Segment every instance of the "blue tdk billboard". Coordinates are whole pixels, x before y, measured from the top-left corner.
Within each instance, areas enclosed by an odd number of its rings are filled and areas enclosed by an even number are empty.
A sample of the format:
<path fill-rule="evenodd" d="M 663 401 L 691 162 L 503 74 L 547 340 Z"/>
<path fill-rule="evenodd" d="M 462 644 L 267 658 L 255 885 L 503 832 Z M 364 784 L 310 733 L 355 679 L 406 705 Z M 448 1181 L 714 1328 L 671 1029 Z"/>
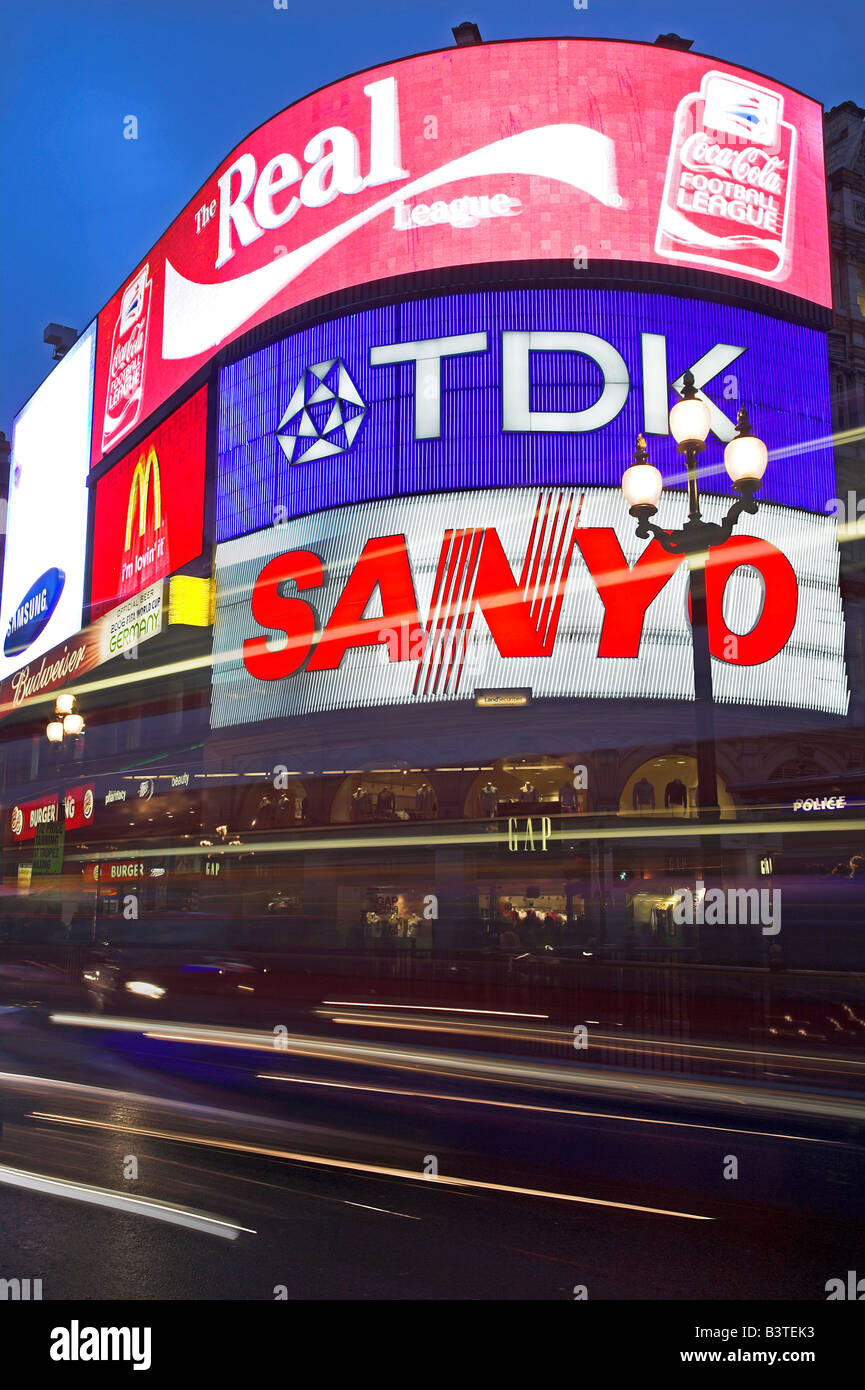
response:
<path fill-rule="evenodd" d="M 701 461 L 701 486 L 706 492 L 730 493 L 722 449 L 735 432 L 738 408 L 747 407 L 753 431 L 767 443 L 770 461 L 760 499 L 822 513 L 835 491 L 826 335 L 756 311 L 658 294 L 575 288 L 497 291 L 426 298 L 347 315 L 300 331 L 223 369 L 220 376 L 217 540 L 223 541 L 321 509 L 381 498 L 469 489 L 569 485 L 619 486 L 639 433 L 646 436 L 650 457 L 671 487 L 685 487 L 684 463 L 668 430 L 668 411 L 689 368 L 711 411 L 711 433 Z"/>

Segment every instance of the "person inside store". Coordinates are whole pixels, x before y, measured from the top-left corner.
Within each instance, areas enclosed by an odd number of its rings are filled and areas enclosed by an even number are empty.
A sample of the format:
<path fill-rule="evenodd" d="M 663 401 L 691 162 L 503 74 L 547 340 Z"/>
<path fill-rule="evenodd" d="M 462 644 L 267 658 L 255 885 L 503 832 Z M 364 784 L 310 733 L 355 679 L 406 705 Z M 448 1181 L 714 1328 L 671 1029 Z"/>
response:
<path fill-rule="evenodd" d="M 514 922 L 506 922 L 498 936 L 498 945 L 501 950 L 511 952 L 520 952 L 524 948 Z"/>
<path fill-rule="evenodd" d="M 521 924 L 522 930 L 522 936 L 526 949 L 535 952 L 543 950 L 544 946 L 544 929 L 541 919 L 535 910 L 533 904 L 529 905 Z"/>

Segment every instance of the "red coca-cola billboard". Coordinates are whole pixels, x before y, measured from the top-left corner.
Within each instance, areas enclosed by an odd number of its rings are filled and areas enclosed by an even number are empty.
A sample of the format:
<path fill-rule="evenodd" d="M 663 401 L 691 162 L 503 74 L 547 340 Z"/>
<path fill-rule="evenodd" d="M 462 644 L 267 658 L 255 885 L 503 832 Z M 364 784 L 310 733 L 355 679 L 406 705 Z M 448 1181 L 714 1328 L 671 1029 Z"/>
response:
<path fill-rule="evenodd" d="M 355 75 L 305 98 L 254 131 L 224 160 L 99 315 L 92 459 L 112 449 L 226 343 L 255 325 L 310 299 L 365 282 L 443 267 L 503 261 L 566 260 L 577 278 L 593 261 L 680 263 L 767 284 L 820 305 L 831 305 L 821 112 L 819 104 L 779 84 L 701 55 L 646 44 L 553 39 L 485 44 L 430 53 Z"/>
<path fill-rule="evenodd" d="M 198 556 L 202 547 L 204 492 L 207 388 L 201 389 L 104 475 L 96 484 L 91 600 L 91 615 L 94 619 L 121 601 L 130 598 Z"/>

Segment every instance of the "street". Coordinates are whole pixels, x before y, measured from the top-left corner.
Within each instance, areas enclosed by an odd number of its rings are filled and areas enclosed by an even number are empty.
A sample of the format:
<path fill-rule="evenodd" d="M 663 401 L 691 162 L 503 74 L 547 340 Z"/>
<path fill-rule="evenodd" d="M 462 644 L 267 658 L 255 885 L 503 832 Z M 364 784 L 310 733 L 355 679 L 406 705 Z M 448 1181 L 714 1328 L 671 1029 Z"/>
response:
<path fill-rule="evenodd" d="M 684 1077 L 605 1067 L 586 1077 L 587 1062 L 459 1050 L 443 1068 L 438 1049 L 403 1029 L 349 1043 L 324 1042 L 321 1031 L 291 1034 L 284 1048 L 251 1031 L 158 1027 L 139 1022 L 127 1029 L 40 1023 L 25 1009 L 0 1016 L 3 1277 L 42 1279 L 42 1299 L 712 1299 L 825 1299 L 824 1284 L 862 1260 L 865 1103 L 855 1079 L 828 1097 L 797 1076 L 791 1089 L 716 1076 Z M 33 1192 L 34 1175 L 80 1186 Z M 142 1199 L 157 1204 L 144 1212 L 123 1209 Z"/>

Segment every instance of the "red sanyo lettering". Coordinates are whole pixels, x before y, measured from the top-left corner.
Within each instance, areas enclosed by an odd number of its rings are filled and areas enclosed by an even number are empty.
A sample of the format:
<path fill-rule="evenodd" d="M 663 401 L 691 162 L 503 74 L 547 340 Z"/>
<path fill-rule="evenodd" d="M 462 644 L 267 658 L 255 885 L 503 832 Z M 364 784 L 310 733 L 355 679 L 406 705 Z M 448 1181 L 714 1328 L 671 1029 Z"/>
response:
<path fill-rule="evenodd" d="M 744 666 L 760 664 L 776 656 L 786 644 L 794 628 L 798 606 L 798 586 L 794 570 L 786 556 L 769 542 L 746 536 L 734 536 L 721 547 L 710 550 L 705 572 L 710 646 L 713 656 Z M 751 631 L 745 634 L 733 634 L 725 623 L 723 615 L 723 598 L 726 585 L 733 572 L 744 564 L 759 571 L 764 583 L 764 600 L 761 612 Z M 731 650 L 736 652 L 735 659 L 728 654 Z"/>
<path fill-rule="evenodd" d="M 504 657 L 547 656 L 551 654 L 555 638 L 557 623 L 551 622 L 545 639 L 535 600 L 523 597 L 523 587 L 515 577 L 496 531 L 489 528 L 484 531 L 473 592 L 473 598 L 482 613 L 500 654 Z"/>
<path fill-rule="evenodd" d="M 392 535 L 368 541 L 342 592 L 308 666 L 309 671 L 336 670 L 348 648 L 379 645 L 388 641 L 388 631 L 406 624 L 413 643 L 420 627 L 416 598 L 404 535 Z M 382 617 L 364 619 L 362 616 L 377 588 L 381 594 Z"/>
<path fill-rule="evenodd" d="M 299 669 L 309 652 L 315 634 L 316 613 L 304 600 L 281 595 L 280 587 L 291 580 L 302 591 L 322 586 L 323 568 L 320 558 L 310 551 L 299 550 L 280 555 L 269 562 L 260 573 L 252 593 L 252 614 L 262 628 L 285 633 L 286 642 L 274 651 L 270 648 L 266 637 L 260 636 L 245 640 L 243 646 L 243 659 L 248 672 L 258 679 L 272 680 L 291 675 Z"/>
<path fill-rule="evenodd" d="M 316 646 L 316 612 L 305 600 L 280 593 L 281 585 L 292 580 L 300 591 L 322 587 L 323 563 L 314 553 L 300 549 L 277 557 L 264 566 L 252 592 L 252 615 L 264 630 L 285 634 L 284 642 L 274 650 L 266 634 L 245 640 L 242 655 L 248 672 L 259 679 L 273 680 L 296 673 L 312 651 L 308 671 L 336 670 L 348 649 L 386 644 L 391 660 L 418 660 L 423 656 L 425 637 L 419 616 L 405 536 L 393 535 L 369 540 L 347 580 Z M 798 603 L 797 579 L 788 559 L 770 543 L 743 535 L 710 552 L 705 574 L 712 655 L 735 665 L 754 665 L 771 659 L 785 646 L 794 626 Z M 598 651 L 599 658 L 638 657 L 646 611 L 682 562 L 653 539 L 630 568 L 613 528 L 580 528 L 574 535 L 604 608 Z M 557 626 L 557 605 L 553 605 L 550 622 L 539 621 L 536 601 L 526 598 L 523 582 L 516 579 L 495 529 L 487 528 L 471 552 L 478 557 L 473 586 L 466 586 L 466 601 L 481 611 L 501 657 L 544 657 L 552 654 Z M 723 618 L 723 593 L 731 574 L 742 565 L 753 566 L 763 578 L 766 593 L 762 612 L 750 633 L 732 635 Z M 381 617 L 362 617 L 377 590 L 381 601 Z M 394 630 L 409 633 L 404 644 L 391 641 Z"/>
<path fill-rule="evenodd" d="M 647 609 L 682 562 L 682 557 L 668 554 L 656 538 L 652 539 L 638 558 L 633 567 L 629 565 L 613 528 L 586 528 L 576 532 L 577 543 L 598 590 L 604 609 L 598 657 L 638 657 L 644 619 Z"/>

